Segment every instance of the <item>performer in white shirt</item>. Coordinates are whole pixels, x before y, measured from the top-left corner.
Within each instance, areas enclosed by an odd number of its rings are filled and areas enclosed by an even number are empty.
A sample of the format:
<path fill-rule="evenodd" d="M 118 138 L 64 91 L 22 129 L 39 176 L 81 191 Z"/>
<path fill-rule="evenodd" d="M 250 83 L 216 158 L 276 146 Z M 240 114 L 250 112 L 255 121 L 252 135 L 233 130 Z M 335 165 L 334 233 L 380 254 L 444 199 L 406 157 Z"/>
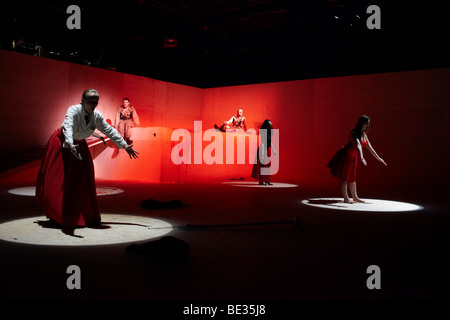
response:
<path fill-rule="evenodd" d="M 43 203 L 47 218 L 56 223 L 65 231 L 75 227 L 88 226 L 99 226 L 101 218 L 97 200 L 94 172 L 93 160 L 85 139 L 92 135 L 97 128 L 114 142 L 120 148 L 125 149 L 131 158 L 137 158 L 138 152 L 134 150 L 132 145 L 128 145 L 116 130 L 108 124 L 100 112 L 96 109 L 99 99 L 99 93 L 94 89 L 88 89 L 83 92 L 81 103 L 68 108 L 65 119 L 61 127 L 54 132 L 50 138 L 38 174 L 36 186 L 36 198 Z"/>

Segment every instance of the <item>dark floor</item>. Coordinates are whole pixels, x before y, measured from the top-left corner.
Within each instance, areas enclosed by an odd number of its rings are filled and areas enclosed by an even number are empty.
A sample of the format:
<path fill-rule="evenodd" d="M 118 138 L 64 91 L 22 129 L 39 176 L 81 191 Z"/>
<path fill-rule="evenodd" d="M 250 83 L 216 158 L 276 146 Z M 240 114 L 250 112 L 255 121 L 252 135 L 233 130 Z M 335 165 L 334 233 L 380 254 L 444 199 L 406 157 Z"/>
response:
<path fill-rule="evenodd" d="M 338 190 L 300 183 L 296 188 L 276 189 L 244 188 L 217 183 L 207 184 L 148 184 L 99 181 L 97 185 L 118 187 L 126 191 L 120 194 L 99 197 L 101 212 L 150 216 L 170 222 L 173 226 L 198 225 L 217 226 L 191 229 L 176 228 L 168 234 L 189 243 L 190 251 L 188 258 L 171 259 L 153 258 L 124 252 L 129 243 L 113 245 L 81 247 L 37 246 L 0 241 L 2 299 L 94 299 L 231 300 L 378 299 L 441 299 L 450 297 L 450 264 L 445 260 L 448 253 L 450 212 L 444 191 L 422 190 L 384 189 L 359 186 L 360 197 L 385 199 L 415 203 L 425 207 L 423 211 L 407 212 L 358 212 L 324 209 L 307 206 L 300 203 L 302 199 L 338 196 Z M 33 198 L 8 194 L 6 190 L 24 185 L 4 183 L 0 185 L 1 221 L 43 215 L 42 207 Z M 180 200 L 188 206 L 180 209 L 147 210 L 139 206 L 141 201 L 150 198 L 161 201 Z M 75 264 L 81 268 L 82 290 L 68 290 L 66 267 Z M 381 289 L 369 290 L 366 285 L 367 269 L 372 264 L 381 268 Z M 300 218 L 301 224 L 297 226 L 290 222 L 295 217 Z M 259 222 L 283 222 L 258 225 Z"/>

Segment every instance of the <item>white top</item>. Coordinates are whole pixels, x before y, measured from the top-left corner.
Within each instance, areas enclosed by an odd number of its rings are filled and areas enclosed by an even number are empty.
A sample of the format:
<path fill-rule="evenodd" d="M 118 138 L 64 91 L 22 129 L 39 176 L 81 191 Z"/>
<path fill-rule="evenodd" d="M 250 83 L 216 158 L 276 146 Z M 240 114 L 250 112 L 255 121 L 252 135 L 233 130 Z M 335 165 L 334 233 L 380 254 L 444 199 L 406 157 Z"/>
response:
<path fill-rule="evenodd" d="M 62 131 L 65 137 L 65 141 L 62 146 L 69 149 L 69 143 L 73 145 L 73 140 L 80 140 L 85 139 L 92 135 L 97 128 L 100 131 L 113 141 L 119 148 L 125 148 L 129 145 L 125 141 L 115 129 L 107 123 L 102 114 L 98 110 L 94 110 L 92 115 L 87 114 L 81 104 L 75 105 L 68 108 L 62 127 Z M 86 123 L 85 116 L 89 116 L 88 123 Z"/>

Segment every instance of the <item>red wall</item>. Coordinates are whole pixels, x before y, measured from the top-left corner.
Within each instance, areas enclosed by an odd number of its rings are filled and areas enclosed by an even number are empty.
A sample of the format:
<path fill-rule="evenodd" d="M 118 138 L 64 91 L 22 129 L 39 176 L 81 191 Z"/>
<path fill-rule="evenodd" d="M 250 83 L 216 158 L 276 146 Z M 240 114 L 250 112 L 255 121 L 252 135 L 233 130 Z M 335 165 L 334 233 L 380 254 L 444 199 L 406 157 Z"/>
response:
<path fill-rule="evenodd" d="M 358 166 L 358 182 L 364 184 L 404 186 L 445 186 L 449 175 L 450 149 L 448 129 L 450 100 L 447 87 L 450 82 L 450 69 L 442 69 L 271 83 L 206 89 L 202 89 L 37 57 L 0 50 L 0 83 L 3 111 L 8 110 L 12 116 L 2 124 L 1 156 L 29 148 L 44 145 L 53 131 L 61 124 L 68 106 L 79 102 L 82 91 L 92 86 L 100 92 L 99 110 L 111 120 L 123 97 L 129 97 L 139 113 L 143 127 L 149 127 L 158 134 L 149 138 L 137 137 L 136 146 L 141 152 L 140 160 L 131 163 L 126 155 L 114 158 L 100 150 L 95 151 L 97 178 L 117 180 L 136 180 L 160 182 L 201 182 L 250 176 L 251 165 L 174 165 L 170 159 L 170 150 L 178 143 L 169 141 L 173 129 L 186 128 L 193 134 L 194 121 L 203 120 L 203 131 L 230 118 L 238 108 L 243 108 L 250 128 L 257 129 L 266 118 L 271 119 L 280 136 L 279 154 L 280 168 L 273 181 L 322 184 L 336 184 L 329 174 L 326 164 L 338 148 L 347 141 L 348 134 L 362 113 L 371 116 L 370 140 L 375 149 L 389 166 L 385 168 L 366 152 L 368 167 Z M 128 170 L 118 170 L 126 165 Z"/>
<path fill-rule="evenodd" d="M 372 183 L 383 186 L 391 184 L 405 186 L 437 187 L 446 185 L 449 176 L 450 150 L 450 136 L 447 131 L 450 114 L 449 110 L 450 98 L 447 93 L 450 80 L 450 69 L 419 71 L 324 79 L 316 80 L 314 123 L 313 137 L 315 146 L 312 160 L 318 163 L 331 155 L 329 150 L 346 139 L 349 129 L 353 127 L 360 113 L 371 115 L 371 126 L 368 136 L 375 150 L 387 163 L 389 167 L 384 167 L 366 152 L 367 167 L 360 165 L 358 174 L 362 182 Z M 313 167 L 315 176 L 325 180 L 328 174 L 318 167 Z"/>
<path fill-rule="evenodd" d="M 450 136 L 446 130 L 450 119 L 448 87 L 450 80 L 450 69 L 429 70 L 295 81 L 209 89 L 204 92 L 203 118 L 205 122 L 212 122 L 230 117 L 238 106 L 243 108 L 251 126 L 256 127 L 266 118 L 271 119 L 275 128 L 280 129 L 280 167 L 277 179 L 281 180 L 323 184 L 336 184 L 335 180 L 331 178 L 326 164 L 340 146 L 346 143 L 350 130 L 354 127 L 359 116 L 365 113 L 371 117 L 371 124 L 369 138 L 375 150 L 387 163 L 389 167 L 384 167 L 366 151 L 365 156 L 369 166 L 358 165 L 358 182 L 381 185 L 445 187 L 449 176 L 450 150 Z"/>
<path fill-rule="evenodd" d="M 1 139 L 0 153 L 2 156 L 29 148 L 45 145 L 52 132 L 62 124 L 67 108 L 71 105 L 80 103 L 82 92 L 88 88 L 94 88 L 98 90 L 100 95 L 98 110 L 108 119 L 114 120 L 116 110 L 121 105 L 123 97 L 128 97 L 137 110 L 141 121 L 141 126 L 150 126 L 175 128 L 184 127 L 193 128 L 193 119 L 199 120 L 201 116 L 202 102 L 202 93 L 201 89 L 131 75 L 33 56 L 0 50 L 0 90 L 4 112 L 8 111 L 11 115 L 10 121 L 4 121 L 1 128 L 3 135 L 8 134 L 8 139 Z"/>

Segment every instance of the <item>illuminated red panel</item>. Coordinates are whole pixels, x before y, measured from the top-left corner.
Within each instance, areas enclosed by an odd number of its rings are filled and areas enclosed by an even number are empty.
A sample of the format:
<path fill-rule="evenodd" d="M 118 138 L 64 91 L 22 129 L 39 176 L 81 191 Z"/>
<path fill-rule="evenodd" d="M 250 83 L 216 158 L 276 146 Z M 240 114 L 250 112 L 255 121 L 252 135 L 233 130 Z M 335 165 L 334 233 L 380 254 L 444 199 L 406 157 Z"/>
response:
<path fill-rule="evenodd" d="M 243 108 L 250 128 L 257 129 L 265 119 L 270 119 L 279 131 L 279 171 L 273 180 L 335 185 L 337 181 L 330 177 L 326 164 L 337 149 L 346 142 L 348 134 L 361 114 L 371 115 L 370 140 L 375 149 L 387 162 L 388 168 L 381 165 L 366 152 L 368 167 L 358 166 L 358 182 L 376 185 L 443 186 L 449 173 L 450 150 L 444 147 L 450 143 L 446 129 L 450 118 L 447 85 L 450 81 L 450 69 L 441 69 L 285 82 L 205 89 L 196 88 L 74 64 L 0 50 L 0 62 L 2 103 L 14 111 L 14 121 L 3 121 L 0 153 L 5 156 L 30 148 L 43 147 L 53 131 L 62 123 L 68 106 L 79 103 L 82 91 L 92 86 L 100 92 L 99 109 L 107 119 L 113 119 L 124 97 L 129 97 L 141 117 L 141 128 L 136 129 L 135 147 L 141 153 L 138 161 L 131 160 L 123 152 L 116 157 L 107 149 L 101 150 L 100 146 L 93 151 L 97 177 L 101 179 L 167 182 L 206 182 L 243 177 L 250 180 L 251 165 L 209 165 L 205 164 L 175 165 L 169 156 L 176 142 L 170 141 L 171 132 L 182 127 L 193 133 L 194 121 L 202 121 L 202 132 L 233 116 L 238 108 Z M 150 134 L 137 131 L 155 130 Z"/>

